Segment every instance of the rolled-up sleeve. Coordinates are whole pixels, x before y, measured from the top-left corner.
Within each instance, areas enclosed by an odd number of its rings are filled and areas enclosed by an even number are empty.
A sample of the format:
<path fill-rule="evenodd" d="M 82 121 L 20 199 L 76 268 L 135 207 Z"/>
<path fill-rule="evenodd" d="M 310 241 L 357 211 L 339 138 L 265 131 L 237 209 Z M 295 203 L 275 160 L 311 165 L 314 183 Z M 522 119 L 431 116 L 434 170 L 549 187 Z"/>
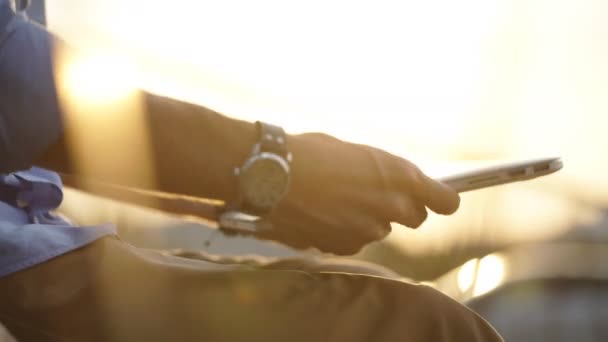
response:
<path fill-rule="evenodd" d="M 14 14 L 6 2 L 0 1 L 0 18 L 6 18 L 4 25 L 0 24 L 0 173 L 10 172 L 30 167 L 34 159 L 38 157 L 59 138 L 62 132 L 61 114 L 57 96 L 53 65 L 53 52 L 54 38 L 42 27 Z"/>

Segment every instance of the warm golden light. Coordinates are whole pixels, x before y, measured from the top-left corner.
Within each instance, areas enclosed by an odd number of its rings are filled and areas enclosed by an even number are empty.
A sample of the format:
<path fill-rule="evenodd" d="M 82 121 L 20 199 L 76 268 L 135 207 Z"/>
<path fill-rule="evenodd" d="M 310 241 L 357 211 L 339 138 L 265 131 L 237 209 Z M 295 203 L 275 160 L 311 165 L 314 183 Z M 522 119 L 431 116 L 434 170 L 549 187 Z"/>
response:
<path fill-rule="evenodd" d="M 478 265 L 478 259 L 472 259 L 467 262 L 463 265 L 460 268 L 457 275 L 457 284 L 461 292 L 465 293 L 465 292 L 469 291 L 474 283 L 476 274 L 476 270 Z"/>
<path fill-rule="evenodd" d="M 241 0 L 210 1 L 200 0 L 159 1 L 141 0 L 47 0 L 50 28 L 74 45 L 99 50 L 99 44 L 108 44 L 137 61 L 144 88 L 204 105 L 235 117 L 272 122 L 283 126 L 290 132 L 323 131 L 347 140 L 374 145 L 410 159 L 432 174 L 444 175 L 452 169 L 432 165 L 438 159 L 513 159 L 559 155 L 565 160 L 565 168 L 559 174 L 530 182 L 464 194 L 461 208 L 454 217 L 432 216 L 416 233 L 396 225 L 390 239 L 408 251 L 461 250 L 467 246 L 496 245 L 545 238 L 571 229 L 585 212 L 608 206 L 608 162 L 597 153 L 606 149 L 608 62 L 604 39 L 608 2 L 603 0 L 560 1 L 535 0 L 506 1 L 502 0 L 372 1 L 313 0 L 301 2 L 274 0 L 249 1 Z M 121 62 L 92 63 L 76 64 L 66 78 L 75 97 L 93 102 L 118 96 L 127 91 L 111 80 L 123 75 Z M 86 81 L 93 73 L 103 77 L 110 82 L 91 83 Z"/>
<path fill-rule="evenodd" d="M 504 259 L 498 255 L 492 254 L 493 255 L 488 255 L 481 259 L 478 266 L 477 275 L 475 279 L 475 285 L 473 291 L 473 296 L 479 296 L 491 291 L 500 285 L 505 275 L 505 268 Z"/>
<path fill-rule="evenodd" d="M 479 60 L 482 47 L 475 40 L 484 38 L 485 15 L 494 12 L 496 3 L 468 0 L 457 5 L 444 0 L 441 11 L 434 5 L 423 2 L 370 2 L 310 1 L 301 3 L 267 0 L 257 2 L 239 1 L 180 1 L 170 4 L 164 1 L 112 1 L 82 3 L 74 0 L 60 0 L 49 9 L 53 24 L 66 35 L 91 46 L 91 35 L 85 37 L 64 27 L 67 16 L 89 27 L 94 26 L 98 37 L 112 40 L 113 44 L 146 61 L 157 60 L 169 68 L 147 71 L 163 74 L 165 81 L 179 75 L 179 81 L 192 101 L 201 101 L 204 93 L 205 103 L 227 105 L 217 109 L 241 118 L 281 123 L 291 131 L 323 130 L 349 140 L 376 145 L 398 153 L 410 153 L 421 148 L 439 153 L 452 148 L 461 138 L 474 118 L 474 101 L 482 89 Z M 468 17 L 466 26 L 458 16 L 469 14 L 467 6 L 476 8 L 480 15 Z M 230 87 L 218 88 L 212 77 L 224 80 Z M 152 89 L 168 88 L 157 84 L 145 84 Z M 74 18 L 74 11 L 87 12 L 79 18 Z M 234 103 L 240 104 L 236 110 L 232 110 Z M 230 101 L 217 100 L 226 96 Z"/>
<path fill-rule="evenodd" d="M 126 58 L 109 53 L 89 53 L 66 60 L 61 77 L 71 95 L 81 101 L 93 104 L 101 104 L 126 98 L 134 92 L 137 84 L 134 64 L 129 62 Z"/>
<path fill-rule="evenodd" d="M 420 285 L 428 286 L 429 287 L 436 288 L 437 284 L 435 282 L 429 281 L 423 281 L 419 283 L 421 284 Z"/>
<path fill-rule="evenodd" d="M 56 53 L 56 68 L 58 76 L 57 89 L 63 113 L 66 134 L 74 167 L 81 176 L 118 183 L 135 184 L 144 188 L 152 187 L 155 183 L 155 171 L 142 100 L 136 88 L 136 74 L 131 64 L 125 59 L 113 54 L 96 50 L 92 52 L 78 53 L 66 46 L 60 45 Z"/>

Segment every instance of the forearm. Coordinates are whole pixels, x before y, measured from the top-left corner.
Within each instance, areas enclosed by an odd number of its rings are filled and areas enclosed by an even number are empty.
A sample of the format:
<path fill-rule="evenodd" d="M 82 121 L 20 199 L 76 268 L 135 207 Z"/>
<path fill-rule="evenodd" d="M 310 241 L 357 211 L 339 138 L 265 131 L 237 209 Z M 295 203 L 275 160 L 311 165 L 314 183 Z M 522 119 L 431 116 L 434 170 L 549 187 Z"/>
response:
<path fill-rule="evenodd" d="M 60 172 L 125 186 L 141 188 L 158 191 L 225 200 L 233 199 L 236 193 L 236 185 L 233 170 L 242 163 L 250 152 L 255 140 L 255 128 L 252 123 L 231 119 L 206 108 L 176 100 L 155 95 L 144 93 L 141 98 L 143 102 L 143 116 L 147 132 L 146 141 L 131 141 L 132 145 L 149 144 L 148 150 L 151 155 L 151 165 L 131 165 L 127 167 L 153 168 L 154 181 L 142 183 L 127 177 L 123 177 L 124 173 L 116 168 L 124 167 L 115 161 L 121 159 L 119 154 L 129 146 L 114 146 L 116 154 L 104 155 L 107 160 L 97 161 L 110 167 L 117 172 L 103 170 L 87 169 L 86 174 L 82 174 L 82 169 L 69 153 L 73 148 L 69 146 L 68 137 L 64 135 L 43 154 L 35 164 Z M 129 139 L 139 139 L 135 135 Z M 86 151 L 93 154 L 97 151 Z M 145 173 L 150 170 L 140 170 Z"/>

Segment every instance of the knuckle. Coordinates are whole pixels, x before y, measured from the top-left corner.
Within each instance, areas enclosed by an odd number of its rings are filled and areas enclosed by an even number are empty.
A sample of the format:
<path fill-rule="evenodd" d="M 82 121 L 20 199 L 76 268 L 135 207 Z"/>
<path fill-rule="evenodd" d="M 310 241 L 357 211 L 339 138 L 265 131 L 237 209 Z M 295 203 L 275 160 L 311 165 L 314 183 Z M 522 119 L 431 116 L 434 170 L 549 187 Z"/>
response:
<path fill-rule="evenodd" d="M 420 197 L 424 198 L 427 194 L 426 177 L 422 171 L 417 167 L 415 165 L 411 165 L 410 169 L 408 170 L 407 177 L 407 181 L 409 184 L 408 188 L 415 193 L 416 197 Z"/>
<path fill-rule="evenodd" d="M 386 205 L 386 212 L 385 216 L 392 219 L 397 218 L 408 212 L 411 209 L 402 196 L 395 196 L 394 198 L 390 198 Z"/>
<path fill-rule="evenodd" d="M 419 173 L 420 173 L 418 169 L 415 165 L 409 163 L 405 163 L 405 169 L 404 174 L 406 177 L 408 182 L 412 182 L 412 183 L 417 181 L 419 177 Z"/>
<path fill-rule="evenodd" d="M 428 178 L 422 171 L 418 170 L 415 177 L 415 188 L 421 198 L 428 198 L 430 190 Z"/>

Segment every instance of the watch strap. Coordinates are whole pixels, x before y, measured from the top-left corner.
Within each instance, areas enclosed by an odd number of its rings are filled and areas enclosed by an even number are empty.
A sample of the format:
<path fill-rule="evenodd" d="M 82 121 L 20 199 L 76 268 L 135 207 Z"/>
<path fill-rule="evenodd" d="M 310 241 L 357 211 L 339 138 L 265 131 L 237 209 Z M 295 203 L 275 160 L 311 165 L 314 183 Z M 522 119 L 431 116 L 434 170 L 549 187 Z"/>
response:
<path fill-rule="evenodd" d="M 258 131 L 258 143 L 260 148 L 260 152 L 270 152 L 275 153 L 287 159 L 288 153 L 286 142 L 286 134 L 282 127 L 273 125 L 259 121 L 255 123 Z"/>

